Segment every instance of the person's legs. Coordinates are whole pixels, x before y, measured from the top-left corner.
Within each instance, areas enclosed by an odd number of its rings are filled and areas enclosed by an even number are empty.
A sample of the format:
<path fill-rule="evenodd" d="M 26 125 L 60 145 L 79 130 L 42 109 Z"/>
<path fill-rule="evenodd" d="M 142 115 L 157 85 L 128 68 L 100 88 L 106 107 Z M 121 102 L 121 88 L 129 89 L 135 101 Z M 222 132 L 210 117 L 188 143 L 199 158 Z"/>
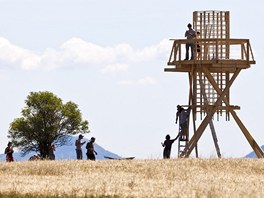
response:
<path fill-rule="evenodd" d="M 194 44 L 190 44 L 191 52 L 191 60 L 195 59 L 194 58 Z"/>
<path fill-rule="evenodd" d="M 11 162 L 14 161 L 13 157 L 11 156 L 7 156 L 6 159 L 7 162 Z"/>
<path fill-rule="evenodd" d="M 163 154 L 163 159 L 167 159 L 166 149 L 165 151 L 164 149 Z"/>
<path fill-rule="evenodd" d="M 181 131 L 180 138 L 182 140 L 188 140 L 188 127 L 187 122 L 183 122 L 185 123 L 180 124 Z"/>
<path fill-rule="evenodd" d="M 93 154 L 87 154 L 87 160 L 91 160 L 95 161 L 95 155 Z"/>
<path fill-rule="evenodd" d="M 82 159 L 81 152 L 81 150 L 76 150 L 77 156 L 78 161 L 80 159 Z"/>
<path fill-rule="evenodd" d="M 83 159 L 82 150 L 80 150 L 80 159 Z"/>
<path fill-rule="evenodd" d="M 169 149 L 167 152 L 167 158 L 170 159 L 170 155 L 171 151 Z"/>
<path fill-rule="evenodd" d="M 187 43 L 186 46 L 186 53 L 185 60 L 188 60 L 189 58 L 189 50 L 190 44 Z"/>
<path fill-rule="evenodd" d="M 166 153 L 164 149 L 163 154 L 163 159 L 166 159 Z"/>
<path fill-rule="evenodd" d="M 165 149 L 163 153 L 163 158 L 165 159 L 169 159 L 170 157 L 170 151 L 166 149 Z"/>
<path fill-rule="evenodd" d="M 188 132 L 187 127 L 186 127 L 184 128 L 183 129 L 183 137 L 184 135 L 183 140 L 188 140 L 188 137 L 187 130 Z"/>

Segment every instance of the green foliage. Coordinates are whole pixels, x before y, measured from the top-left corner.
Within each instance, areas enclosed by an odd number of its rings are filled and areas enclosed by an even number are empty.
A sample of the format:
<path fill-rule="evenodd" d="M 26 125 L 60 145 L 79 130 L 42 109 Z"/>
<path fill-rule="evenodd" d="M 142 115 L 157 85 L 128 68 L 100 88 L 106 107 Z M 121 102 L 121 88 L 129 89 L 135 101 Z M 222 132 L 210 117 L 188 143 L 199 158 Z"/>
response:
<path fill-rule="evenodd" d="M 48 156 L 49 145 L 52 143 L 59 147 L 68 143 L 68 135 L 72 135 L 80 133 L 89 133 L 88 120 L 82 120 L 82 116 L 77 104 L 70 102 L 63 104 L 62 100 L 50 92 L 46 91 L 47 92 L 30 92 L 25 101 L 26 106 L 21 110 L 22 117 L 14 119 L 14 120 L 10 125 L 8 136 L 12 141 L 14 146 L 19 148 L 24 154 L 26 154 L 31 151 L 39 152 L 43 158 Z"/>

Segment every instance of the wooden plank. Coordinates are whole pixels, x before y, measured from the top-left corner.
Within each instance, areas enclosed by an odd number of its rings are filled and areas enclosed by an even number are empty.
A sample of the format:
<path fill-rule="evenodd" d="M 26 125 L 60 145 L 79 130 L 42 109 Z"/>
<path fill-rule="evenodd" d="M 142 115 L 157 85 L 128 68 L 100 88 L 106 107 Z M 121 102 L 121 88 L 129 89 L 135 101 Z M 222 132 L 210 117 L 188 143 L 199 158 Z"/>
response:
<path fill-rule="evenodd" d="M 119 158 L 115 158 L 107 156 L 104 156 L 104 158 L 114 160 L 131 160 L 135 158 L 136 157 L 129 157 Z"/>

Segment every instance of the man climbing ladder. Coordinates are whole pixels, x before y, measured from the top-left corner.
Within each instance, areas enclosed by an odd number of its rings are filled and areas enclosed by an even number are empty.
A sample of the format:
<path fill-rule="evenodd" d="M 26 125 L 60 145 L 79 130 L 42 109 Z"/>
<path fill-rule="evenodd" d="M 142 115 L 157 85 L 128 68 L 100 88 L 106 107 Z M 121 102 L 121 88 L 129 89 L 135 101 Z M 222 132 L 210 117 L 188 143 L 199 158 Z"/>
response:
<path fill-rule="evenodd" d="M 182 141 L 188 141 L 189 134 L 188 133 L 188 121 L 191 108 L 189 107 L 187 110 L 182 107 L 183 106 L 177 105 L 176 121 L 176 125 L 177 123 L 179 118 L 179 139 Z"/>

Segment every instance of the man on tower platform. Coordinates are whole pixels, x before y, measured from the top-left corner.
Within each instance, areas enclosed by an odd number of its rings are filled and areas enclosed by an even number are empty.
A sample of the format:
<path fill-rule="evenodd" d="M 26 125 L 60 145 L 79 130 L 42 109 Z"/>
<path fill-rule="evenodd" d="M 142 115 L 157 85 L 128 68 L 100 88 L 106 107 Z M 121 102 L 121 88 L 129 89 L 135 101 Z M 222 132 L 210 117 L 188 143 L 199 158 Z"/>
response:
<path fill-rule="evenodd" d="M 186 47 L 186 53 L 185 60 L 189 60 L 189 52 L 189 48 L 191 48 L 191 58 L 190 60 L 193 60 L 194 58 L 194 43 L 193 39 L 196 38 L 196 32 L 192 29 L 192 25 L 190 23 L 187 25 L 188 29 L 185 33 L 185 37 L 187 38 Z"/>

